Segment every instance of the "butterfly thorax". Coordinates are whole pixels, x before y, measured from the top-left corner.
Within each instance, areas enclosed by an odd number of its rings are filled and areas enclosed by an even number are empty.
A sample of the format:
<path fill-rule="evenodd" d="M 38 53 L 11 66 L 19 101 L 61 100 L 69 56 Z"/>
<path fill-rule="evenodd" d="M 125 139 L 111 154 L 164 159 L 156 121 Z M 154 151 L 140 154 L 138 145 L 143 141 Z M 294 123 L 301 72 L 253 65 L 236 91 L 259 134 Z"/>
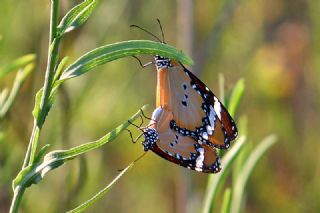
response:
<path fill-rule="evenodd" d="M 153 148 L 158 140 L 159 138 L 157 131 L 153 128 L 146 128 L 144 131 L 144 138 L 145 138 L 143 143 L 142 144 L 144 147 L 144 151 L 149 151 L 147 150 L 153 149 Z"/>
<path fill-rule="evenodd" d="M 171 61 L 170 59 L 159 55 L 155 55 L 154 57 L 156 68 L 157 66 L 157 70 L 164 68 L 172 67 Z"/>

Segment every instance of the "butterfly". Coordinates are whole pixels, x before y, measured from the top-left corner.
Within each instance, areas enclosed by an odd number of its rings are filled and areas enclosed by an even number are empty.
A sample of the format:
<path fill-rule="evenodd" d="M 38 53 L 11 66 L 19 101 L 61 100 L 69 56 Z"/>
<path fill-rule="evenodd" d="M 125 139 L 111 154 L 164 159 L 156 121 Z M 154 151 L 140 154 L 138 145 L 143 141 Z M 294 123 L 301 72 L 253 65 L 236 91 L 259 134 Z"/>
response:
<path fill-rule="evenodd" d="M 146 132 L 143 144 L 146 150 L 150 149 L 162 157 L 172 162 L 197 171 L 206 172 L 218 172 L 220 167 L 219 158 L 216 152 L 215 148 L 226 149 L 230 148 L 230 142 L 236 138 L 238 134 L 236 125 L 232 118 L 222 103 L 204 83 L 199 79 L 180 62 L 158 55 L 154 55 L 154 61 L 157 71 L 156 108 L 153 114 L 153 119 L 156 123 L 150 123 L 151 127 L 144 130 Z M 156 38 L 164 44 L 164 35 L 159 19 L 158 21 L 162 34 L 162 42 L 158 37 L 146 30 L 138 26 L 134 25 Z M 170 137 L 163 137 L 164 133 L 170 135 Z M 173 143 L 174 135 L 178 138 Z M 186 151 L 190 155 L 185 155 Z M 176 146 L 170 146 L 172 143 Z"/>

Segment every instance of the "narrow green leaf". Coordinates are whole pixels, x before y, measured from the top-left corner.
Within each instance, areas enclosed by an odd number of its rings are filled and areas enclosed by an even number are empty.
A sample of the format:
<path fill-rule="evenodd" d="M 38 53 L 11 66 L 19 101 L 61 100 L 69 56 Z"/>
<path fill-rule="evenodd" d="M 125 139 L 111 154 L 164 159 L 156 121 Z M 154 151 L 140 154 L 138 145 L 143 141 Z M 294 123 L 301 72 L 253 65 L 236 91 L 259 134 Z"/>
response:
<path fill-rule="evenodd" d="M 226 105 L 226 103 L 224 91 L 225 82 L 224 75 L 221 73 L 219 73 L 218 78 L 219 85 L 220 97 L 219 96 L 220 100 L 222 100 L 224 105 Z"/>
<path fill-rule="evenodd" d="M 9 64 L 2 67 L 0 67 L 0 79 L 1 79 L 6 75 L 13 71 L 17 71 L 18 69 L 23 67 L 31 63 L 35 60 L 36 56 L 33 54 L 29 54 L 24 56 L 23 56 L 15 60 Z"/>
<path fill-rule="evenodd" d="M 45 155 L 46 154 L 47 154 L 49 147 L 50 149 L 50 144 L 47 144 L 41 148 L 39 152 L 35 158 L 34 163 L 38 163 L 38 162 L 42 161 Z"/>
<path fill-rule="evenodd" d="M 221 213 L 228 213 L 230 212 L 231 200 L 231 189 L 229 188 L 227 188 L 224 193 L 223 201 L 221 209 Z"/>
<path fill-rule="evenodd" d="M 6 88 L 2 90 L 0 94 L 0 109 L 3 107 L 7 100 L 9 96 L 9 90 Z"/>
<path fill-rule="evenodd" d="M 14 82 L 13 87 L 9 95 L 8 97 L 7 95 L 5 102 L 1 103 L 0 110 L 0 120 L 2 120 L 4 118 L 11 108 L 12 107 L 19 92 L 23 83 L 28 75 L 31 73 L 34 68 L 34 64 L 30 64 L 26 66 L 25 65 L 24 69 L 20 70 L 17 74 Z"/>
<path fill-rule="evenodd" d="M 32 112 L 33 115 L 36 120 L 38 120 L 40 112 L 40 106 L 41 100 L 43 93 L 43 89 L 41 88 L 36 94 L 35 99 L 35 103 L 34 108 Z"/>
<path fill-rule="evenodd" d="M 208 182 L 204 199 L 203 207 L 202 211 L 203 213 L 207 213 L 211 212 L 212 206 L 212 202 L 217 199 L 216 198 L 218 190 L 218 189 L 221 184 L 225 179 L 228 173 L 230 172 L 232 164 L 239 154 L 244 144 L 245 144 L 246 138 L 245 136 L 241 136 L 235 143 L 233 147 L 224 155 L 222 159 L 222 163 L 223 169 L 217 174 L 210 175 L 209 178 Z"/>
<path fill-rule="evenodd" d="M 229 103 L 228 108 L 228 110 L 230 114 L 232 117 L 234 116 L 237 109 L 243 96 L 245 87 L 244 80 L 245 79 L 240 79 L 236 84 L 232 92 Z"/>
<path fill-rule="evenodd" d="M 141 108 L 142 109 L 129 119 L 130 122 L 126 122 L 119 126 L 115 129 L 109 133 L 98 140 L 93 142 L 86 143 L 68 150 L 62 150 L 54 151 L 49 153 L 45 156 L 45 160 L 56 159 L 61 159 L 66 160 L 70 158 L 73 158 L 79 155 L 94 149 L 98 148 L 106 143 L 110 142 L 114 139 L 125 129 L 136 119 L 140 116 L 141 112 L 141 110 L 145 110 L 147 106 L 146 105 Z"/>
<path fill-rule="evenodd" d="M 61 36 L 77 28 L 83 24 L 89 17 L 92 13 L 96 6 L 98 2 L 97 0 L 86 0 L 71 9 L 63 18 L 58 26 L 58 32 L 59 36 Z"/>
<path fill-rule="evenodd" d="M 25 188 L 29 187 L 32 183 L 33 180 L 35 182 L 29 174 L 34 174 L 32 166 L 28 166 L 26 167 L 20 171 L 13 181 L 12 184 L 13 191 L 17 188 Z"/>
<path fill-rule="evenodd" d="M 74 209 L 71 210 L 66 213 L 75 213 L 82 212 L 88 208 L 90 206 L 100 199 L 106 194 L 107 194 L 113 185 L 135 164 L 133 163 L 131 163 L 114 178 L 108 185 L 96 194 L 91 198 L 85 202 Z"/>
<path fill-rule="evenodd" d="M 59 86 L 64 82 L 62 81 L 57 81 L 54 85 L 52 89 L 46 105 L 46 107 L 44 110 L 43 108 L 44 112 L 41 117 L 40 114 L 40 106 L 43 93 L 43 88 L 42 88 L 36 93 L 34 109 L 33 109 L 32 113 L 34 117 L 37 122 L 37 126 L 40 128 L 41 128 L 44 122 L 47 115 L 51 108 L 54 103 Z"/>
<path fill-rule="evenodd" d="M 58 80 L 60 77 L 63 71 L 63 69 L 65 66 L 68 60 L 68 57 L 64 57 L 60 62 L 58 65 L 57 69 L 56 70 L 53 82 L 59 81 Z"/>
<path fill-rule="evenodd" d="M 13 181 L 13 188 L 20 187 L 24 188 L 28 187 L 32 184 L 38 183 L 48 172 L 57 168 L 64 164 L 65 162 L 85 153 L 92 150 L 96 149 L 113 140 L 125 129 L 130 125 L 130 122 L 132 122 L 140 116 L 142 110 L 144 110 L 147 106 L 143 106 L 140 111 L 135 114 L 126 122 L 120 125 L 116 128 L 101 138 L 95 141 L 83 144 L 73 148 L 66 150 L 58 150 L 50 152 L 45 155 L 42 162 L 38 162 L 28 166 L 21 171 Z M 42 152 L 38 155 L 37 159 L 40 159 L 39 155 L 41 155 L 47 150 L 46 146 Z"/>
<path fill-rule="evenodd" d="M 115 43 L 97 48 L 87 53 L 81 57 L 68 67 L 66 69 L 62 74 L 61 79 L 67 79 L 79 76 L 89 71 L 98 66 L 117 59 L 129 56 L 132 56 L 144 54 L 149 54 L 154 55 L 156 54 L 173 59 L 175 59 L 185 64 L 193 64 L 192 60 L 181 51 L 169 45 L 157 42 L 144 40 L 130 40 L 132 41 L 127 41 Z"/>
<path fill-rule="evenodd" d="M 266 151 L 277 141 L 277 137 L 274 135 L 270 135 L 264 139 L 259 144 L 251 153 L 244 164 L 242 169 L 237 178 L 233 188 L 232 198 L 231 211 L 232 213 L 236 213 L 240 212 L 242 200 L 243 200 L 243 195 L 245 187 L 249 177 L 252 173 L 253 170 L 255 166 Z"/>

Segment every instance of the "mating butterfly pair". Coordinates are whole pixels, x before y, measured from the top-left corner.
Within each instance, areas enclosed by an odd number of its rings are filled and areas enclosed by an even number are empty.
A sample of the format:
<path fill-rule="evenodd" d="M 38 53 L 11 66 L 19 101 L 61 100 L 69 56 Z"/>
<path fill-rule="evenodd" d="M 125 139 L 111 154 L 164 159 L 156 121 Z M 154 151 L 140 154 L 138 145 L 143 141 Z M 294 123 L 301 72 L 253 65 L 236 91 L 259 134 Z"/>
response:
<path fill-rule="evenodd" d="M 150 122 L 147 127 L 143 129 L 144 140 L 143 144 L 145 152 L 150 150 L 169 161 L 190 169 L 201 172 L 212 173 L 220 172 L 221 168 L 220 160 L 215 148 L 226 149 L 230 147 L 230 142 L 236 138 L 238 133 L 235 123 L 223 105 L 205 84 L 179 62 L 157 55 L 154 57 L 157 70 L 157 93 L 156 108 L 153 113 Z M 143 30 L 157 38 L 157 37 L 143 29 Z"/>

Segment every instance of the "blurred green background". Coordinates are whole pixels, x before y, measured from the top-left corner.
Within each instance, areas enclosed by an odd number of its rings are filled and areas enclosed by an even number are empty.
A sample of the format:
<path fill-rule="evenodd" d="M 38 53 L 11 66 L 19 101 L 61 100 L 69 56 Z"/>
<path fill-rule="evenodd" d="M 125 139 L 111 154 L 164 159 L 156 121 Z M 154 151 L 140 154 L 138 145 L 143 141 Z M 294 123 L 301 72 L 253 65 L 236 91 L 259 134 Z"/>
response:
<path fill-rule="evenodd" d="M 204 0 L 200 1 L 184 0 L 171 1 L 123 0 L 102 0 L 93 15 L 84 26 L 68 35 L 61 47 L 62 55 L 70 55 L 70 62 L 87 51 L 105 44 L 132 39 L 153 39 L 142 31 L 128 27 L 132 24 L 140 25 L 160 36 L 160 30 L 155 18 L 160 19 L 164 28 L 166 42 L 182 50 L 193 58 L 195 63 L 191 69 L 219 96 L 218 74 L 223 74 L 225 79 L 225 95 L 229 95 L 232 88 L 239 78 L 244 78 L 246 87 L 245 95 L 235 120 L 246 115 L 248 124 L 248 139 L 253 145 L 269 133 L 275 133 L 279 140 L 261 160 L 251 176 L 247 187 L 243 212 L 320 212 L 320 165 L 319 122 L 320 88 L 318 83 L 320 66 L 320 1 L 290 0 L 264 1 L 260 0 L 224 0 L 220 1 Z M 156 71 L 152 66 L 142 69 L 134 58 L 126 58 L 107 64 L 86 75 L 66 83 L 59 93 L 58 100 L 49 114 L 40 139 L 41 144 L 52 144 L 51 150 L 68 148 L 98 138 L 127 119 L 144 104 L 150 104 L 147 114 L 151 114 L 155 104 Z M 11 182 L 21 167 L 32 127 L 32 111 L 35 93 L 43 84 L 47 53 L 50 1 L 30 0 L 0 0 L 0 66 L 26 54 L 34 52 L 37 56 L 37 67 L 24 85 L 6 121 L 1 124 L 0 147 L 0 211 L 7 213 L 12 195 Z M 88 212 L 198 212 L 201 207 L 208 175 L 189 171 L 166 161 L 150 152 L 141 160 L 119 181 L 105 198 L 90 208 Z M 133 144 L 125 131 L 115 142 L 74 161 L 50 173 L 41 183 L 26 190 L 20 212 L 62 212 L 73 207 L 87 199 L 110 182 L 119 171 L 143 152 L 141 144 Z M 76 1 L 60 1 L 61 17 Z M 12 85 L 15 74 L 9 74 L 0 84 L 0 89 Z M 143 62 L 151 61 L 152 57 L 141 57 Z"/>

